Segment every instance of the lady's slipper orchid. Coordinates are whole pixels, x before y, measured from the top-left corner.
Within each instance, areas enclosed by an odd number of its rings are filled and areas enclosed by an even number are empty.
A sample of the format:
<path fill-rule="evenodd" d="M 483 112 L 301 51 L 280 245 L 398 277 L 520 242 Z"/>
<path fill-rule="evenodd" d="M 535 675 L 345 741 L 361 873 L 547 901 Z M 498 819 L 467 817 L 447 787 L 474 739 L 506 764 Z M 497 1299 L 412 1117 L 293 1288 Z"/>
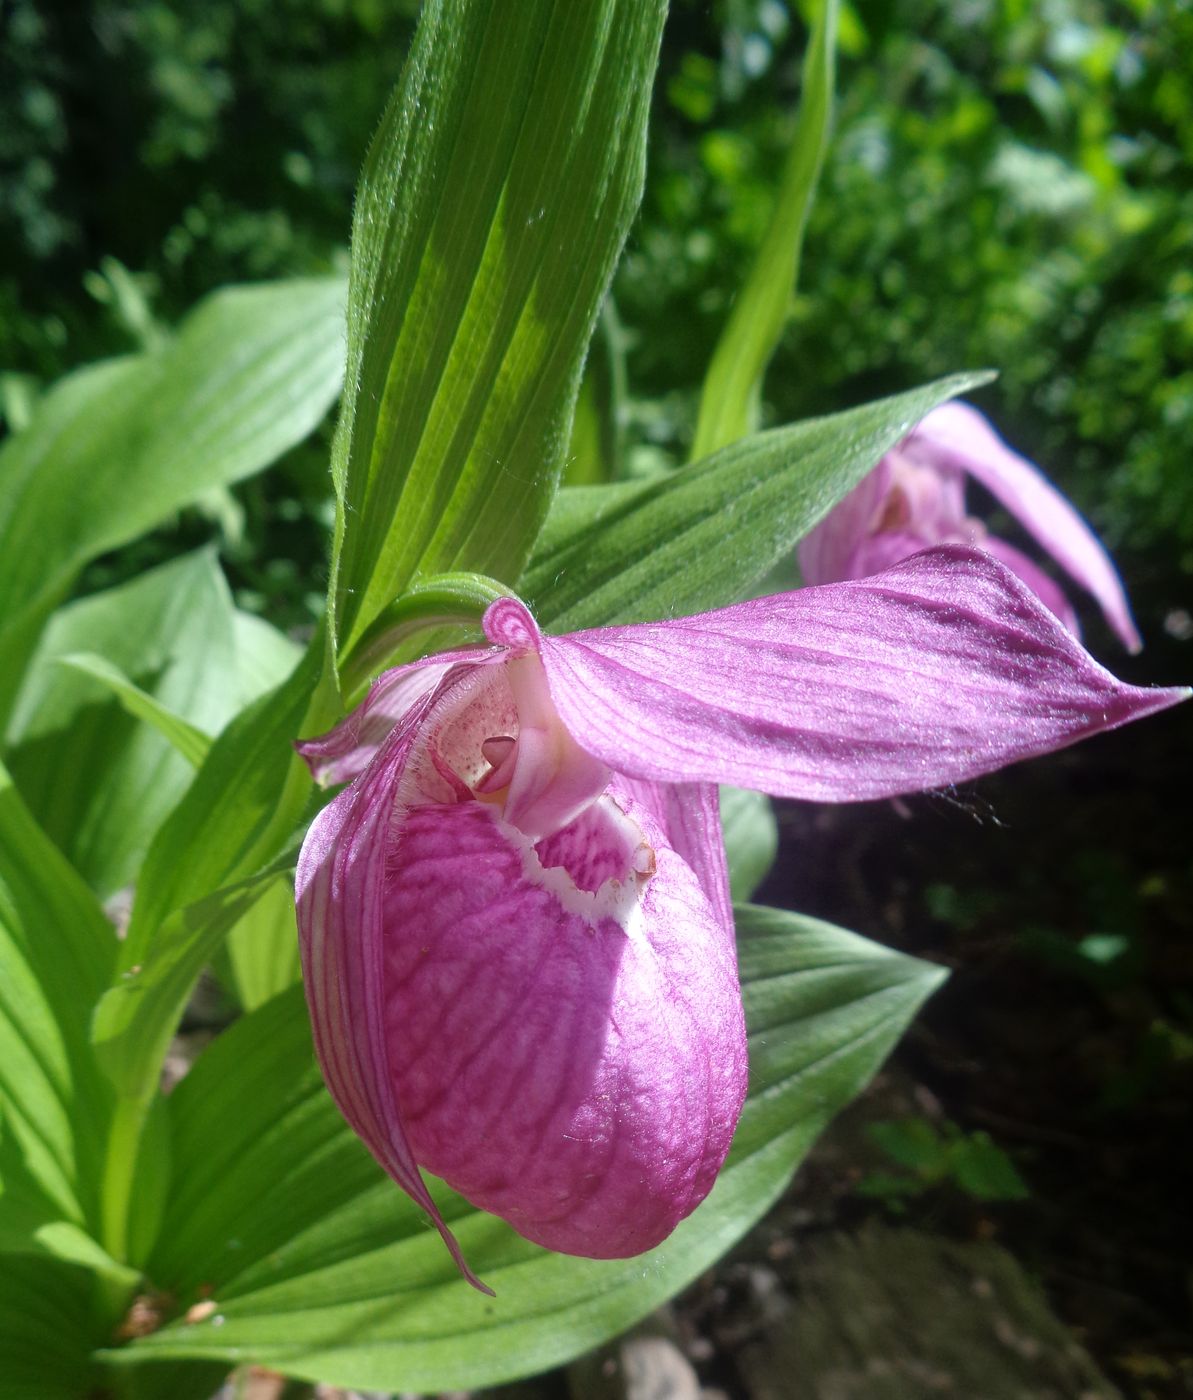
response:
<path fill-rule="evenodd" d="M 922 553 L 877 577 L 764 598 L 694 617 L 547 637 L 517 599 L 495 601 L 483 618 L 490 649 L 453 652 L 384 673 L 359 708 L 325 738 L 299 746 L 320 781 L 354 780 L 317 818 L 302 849 L 297 885 L 304 972 L 317 1052 L 334 1099 L 382 1166 L 432 1216 L 462 1268 L 459 1252 L 420 1178 L 424 1167 L 534 1241 L 560 1251 L 598 1257 L 628 1256 L 658 1244 L 708 1193 L 728 1149 L 746 1088 L 745 1034 L 715 784 L 726 783 L 827 802 L 882 797 L 957 782 L 1169 706 L 1184 693 L 1127 687 L 1101 668 L 1013 574 L 981 551 L 949 546 Z"/>
<path fill-rule="evenodd" d="M 965 475 L 975 478 L 1100 605 L 1109 624 L 1130 651 L 1138 651 L 1141 644 L 1120 579 L 1111 560 L 1085 521 L 1034 465 L 1008 447 L 976 409 L 959 401 L 937 407 L 847 496 L 800 542 L 799 561 L 806 582 L 815 585 L 872 575 L 931 545 L 964 542 L 982 547 L 1018 575 L 1074 634 L 1079 634 L 1075 613 L 1060 587 L 1038 565 L 1009 543 L 989 534 L 982 523 L 965 512 Z"/>

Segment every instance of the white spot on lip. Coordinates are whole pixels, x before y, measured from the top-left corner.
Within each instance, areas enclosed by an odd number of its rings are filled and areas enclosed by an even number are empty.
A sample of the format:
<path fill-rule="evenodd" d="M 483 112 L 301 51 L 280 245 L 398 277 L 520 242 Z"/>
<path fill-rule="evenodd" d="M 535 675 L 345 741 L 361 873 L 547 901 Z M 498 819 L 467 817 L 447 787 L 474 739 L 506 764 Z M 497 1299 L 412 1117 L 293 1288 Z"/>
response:
<path fill-rule="evenodd" d="M 581 917 L 593 926 L 607 919 L 615 921 L 631 939 L 636 938 L 642 919 L 642 892 L 655 871 L 655 853 L 638 826 L 608 794 L 598 800 L 607 819 L 618 824 L 626 847 L 634 853 L 625 879 L 609 878 L 594 892 L 579 888 L 565 868 L 543 866 L 532 839 L 504 820 L 495 808 L 486 808 L 494 820 L 499 823 L 505 836 L 521 852 L 523 877 L 529 882 L 549 892 L 567 913 Z"/>

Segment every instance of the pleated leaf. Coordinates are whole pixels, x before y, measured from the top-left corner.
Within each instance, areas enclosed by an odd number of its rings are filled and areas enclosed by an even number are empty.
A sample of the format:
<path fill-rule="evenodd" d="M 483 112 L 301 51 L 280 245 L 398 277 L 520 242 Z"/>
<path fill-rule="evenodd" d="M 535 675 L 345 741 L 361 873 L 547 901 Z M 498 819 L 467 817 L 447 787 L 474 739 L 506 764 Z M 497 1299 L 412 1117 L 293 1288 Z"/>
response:
<path fill-rule="evenodd" d="M 720 810 L 732 896 L 735 902 L 744 903 L 751 899 L 773 864 L 778 848 L 778 827 L 770 798 L 758 792 L 732 787 L 722 787 L 720 791 Z"/>
<path fill-rule="evenodd" d="M 293 886 L 288 876 L 278 878 L 228 933 L 224 956 L 219 963 L 220 973 L 244 1010 L 254 1010 L 301 978 Z"/>
<path fill-rule="evenodd" d="M 87 1029 L 91 1009 L 110 979 L 117 952 L 116 932 L 83 882 L 32 818 L 5 769 L 0 768 L 0 1177 L 0 1239 L 14 1230 L 13 1207 L 32 1229 L 56 1219 L 97 1232 L 99 1211 L 97 1186 L 112 1101 L 91 1053 Z"/>
<path fill-rule="evenodd" d="M 599 307 L 641 195 L 648 104 L 665 6 L 661 0 L 522 0 L 427 0 L 405 72 L 371 148 L 359 193 L 353 235 L 347 388 L 333 459 L 340 502 L 336 607 L 339 633 L 350 648 L 415 575 L 463 569 L 513 579 L 528 556 L 561 471 L 581 369 Z"/>
<path fill-rule="evenodd" d="M 42 1258 L 9 1256 L 0 1264 L 0 1391 L 6 1400 L 76 1400 L 94 1392 L 98 1369 L 90 1353 L 106 1339 L 106 1330 L 94 1312 L 95 1278 L 82 1268 Z"/>

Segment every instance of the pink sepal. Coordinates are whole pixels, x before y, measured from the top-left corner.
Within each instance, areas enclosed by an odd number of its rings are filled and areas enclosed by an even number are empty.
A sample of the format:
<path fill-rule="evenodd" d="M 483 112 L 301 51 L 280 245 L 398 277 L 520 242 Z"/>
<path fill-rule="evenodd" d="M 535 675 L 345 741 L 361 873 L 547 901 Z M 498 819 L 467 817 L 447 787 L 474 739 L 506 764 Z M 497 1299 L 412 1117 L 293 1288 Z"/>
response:
<path fill-rule="evenodd" d="M 947 546 L 927 550 L 875 577 L 760 599 L 695 617 L 542 638 L 541 653 L 557 712 L 578 743 L 618 772 L 663 782 L 721 782 L 812 800 L 847 801 L 884 797 L 962 782 L 1024 757 L 1045 753 L 1176 703 L 1186 692 L 1125 686 L 1097 663 L 1017 577 L 981 549 Z"/>

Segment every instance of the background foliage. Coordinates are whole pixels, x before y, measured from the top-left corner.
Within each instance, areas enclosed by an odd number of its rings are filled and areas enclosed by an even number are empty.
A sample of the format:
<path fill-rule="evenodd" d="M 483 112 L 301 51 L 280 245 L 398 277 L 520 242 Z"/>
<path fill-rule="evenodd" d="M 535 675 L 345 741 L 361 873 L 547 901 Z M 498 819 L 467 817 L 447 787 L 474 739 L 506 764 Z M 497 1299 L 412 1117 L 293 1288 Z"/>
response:
<path fill-rule="evenodd" d="M 1193 97 L 1170 59 L 1193 44 L 1193 14 L 1180 2 L 1048 0 L 1048 4 L 870 0 L 844 12 L 837 129 L 806 242 L 801 293 L 766 389 L 772 421 L 787 421 L 921 383 L 959 367 L 998 366 L 1002 382 L 984 400 L 1014 442 L 1047 466 L 1094 519 L 1158 614 L 1193 567 L 1193 480 L 1185 468 L 1193 443 L 1193 277 L 1183 253 L 1193 236 Z M 92 357 L 154 342 L 200 295 L 223 282 L 328 270 L 340 263 L 358 164 L 411 34 L 416 5 L 357 0 L 188 5 L 93 0 L 85 7 L 17 0 L 7 11 L 0 117 L 5 159 L 0 181 L 0 344 L 5 410 L 19 421 L 38 385 Z M 676 1 L 669 21 L 655 103 L 646 201 L 614 290 L 633 397 L 624 409 L 631 470 L 687 456 L 701 377 L 733 293 L 765 228 L 790 131 L 805 29 L 797 8 L 774 0 Z M 291 455 L 284 473 L 242 489 L 221 518 L 226 553 L 248 603 L 296 621 L 320 593 L 294 564 L 323 536 L 328 498 L 324 445 Z"/>

